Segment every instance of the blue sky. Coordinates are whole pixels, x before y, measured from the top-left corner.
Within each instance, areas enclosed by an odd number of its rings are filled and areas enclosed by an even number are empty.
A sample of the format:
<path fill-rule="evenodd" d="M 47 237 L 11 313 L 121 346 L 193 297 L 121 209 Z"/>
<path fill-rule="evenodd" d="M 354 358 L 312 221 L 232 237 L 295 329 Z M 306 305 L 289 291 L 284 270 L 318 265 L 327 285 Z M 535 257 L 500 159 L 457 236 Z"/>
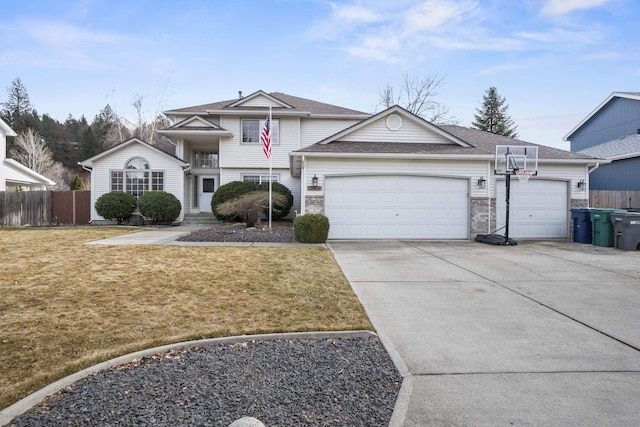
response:
<path fill-rule="evenodd" d="M 334 0 L 238 0 L 124 1 L 112 0 L 42 1 L 3 1 L 0 25 L 0 102 L 6 101 L 6 89 L 17 76 L 22 79 L 37 110 L 62 121 L 70 114 L 90 120 L 108 103 L 121 115 L 132 117 L 131 100 L 142 95 L 147 113 L 235 98 L 240 89 L 247 95 L 257 90 L 276 91 L 369 112 L 379 111 L 379 91 L 388 84 L 397 85 L 405 74 L 414 77 L 433 75 L 444 77 L 444 85 L 436 100 L 448 106 L 462 126 L 469 126 L 486 90 L 493 85 L 507 99 L 510 115 L 517 124 L 520 139 L 568 150 L 562 138 L 613 91 L 640 91 L 640 39 L 637 20 L 640 15 L 640 3 L 635 0 Z"/>

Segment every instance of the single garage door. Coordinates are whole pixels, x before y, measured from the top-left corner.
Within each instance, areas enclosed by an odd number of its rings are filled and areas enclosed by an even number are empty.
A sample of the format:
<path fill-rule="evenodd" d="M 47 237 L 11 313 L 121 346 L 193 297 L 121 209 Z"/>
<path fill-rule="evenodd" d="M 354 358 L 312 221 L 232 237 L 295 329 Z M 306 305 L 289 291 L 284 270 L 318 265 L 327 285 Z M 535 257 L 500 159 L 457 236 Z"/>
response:
<path fill-rule="evenodd" d="M 330 221 L 329 239 L 393 239 L 397 238 L 412 239 L 467 239 L 469 235 L 469 181 L 465 179 L 409 176 L 350 176 L 346 177 L 327 177 L 325 181 L 325 213 Z"/>
<path fill-rule="evenodd" d="M 532 178 L 526 183 L 521 183 L 513 176 L 511 180 L 510 203 L 510 218 L 509 237 L 516 238 L 567 238 L 568 228 L 568 182 L 537 179 Z M 505 226 L 506 211 L 505 209 L 506 203 L 505 199 L 506 191 L 505 181 L 501 180 L 497 182 L 496 216 L 498 228 Z"/>

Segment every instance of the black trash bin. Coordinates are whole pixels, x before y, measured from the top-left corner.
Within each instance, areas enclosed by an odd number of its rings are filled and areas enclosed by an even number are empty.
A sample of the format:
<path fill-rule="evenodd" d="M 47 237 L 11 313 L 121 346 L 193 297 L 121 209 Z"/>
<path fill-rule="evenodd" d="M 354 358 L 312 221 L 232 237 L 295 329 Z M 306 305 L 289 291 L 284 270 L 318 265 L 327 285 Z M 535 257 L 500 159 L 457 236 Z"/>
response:
<path fill-rule="evenodd" d="M 630 251 L 640 250 L 640 212 L 616 212 L 611 214 L 611 221 L 614 231 L 614 248 Z"/>
<path fill-rule="evenodd" d="M 571 214 L 573 226 L 573 241 L 579 243 L 583 243 L 592 244 L 592 228 L 590 212 L 590 208 L 571 208 Z"/>

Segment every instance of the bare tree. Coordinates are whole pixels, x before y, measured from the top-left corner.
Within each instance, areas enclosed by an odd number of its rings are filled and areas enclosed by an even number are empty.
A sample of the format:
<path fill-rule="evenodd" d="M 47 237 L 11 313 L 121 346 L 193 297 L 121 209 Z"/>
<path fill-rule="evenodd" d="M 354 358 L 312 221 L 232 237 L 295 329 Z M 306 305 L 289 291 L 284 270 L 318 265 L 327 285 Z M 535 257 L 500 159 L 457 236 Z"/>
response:
<path fill-rule="evenodd" d="M 435 100 L 444 84 L 444 77 L 433 74 L 420 77 L 411 78 L 408 74 L 404 74 L 403 78 L 399 85 L 397 91 L 392 85 L 388 84 L 379 92 L 379 102 L 384 108 L 388 108 L 394 105 L 399 105 L 416 115 L 421 117 L 426 120 L 435 124 L 454 124 L 458 122 L 457 118 L 451 114 L 448 107 L 441 103 Z"/>
<path fill-rule="evenodd" d="M 146 121 L 144 117 L 149 115 L 147 111 L 144 110 L 144 96 L 137 94 L 132 103 L 132 105 L 136 112 L 136 122 L 134 123 L 128 122 L 134 128 L 132 135 L 137 137 L 151 144 L 156 144 L 160 142 L 169 141 L 166 137 L 157 134 L 158 129 L 170 126 L 169 120 L 161 113 L 161 100 L 159 100 L 153 112 L 152 111 L 153 119 L 150 121 Z"/>
<path fill-rule="evenodd" d="M 61 163 L 54 160 L 52 152 L 37 132 L 30 128 L 18 134 L 15 138 L 14 144 L 9 153 L 13 159 L 36 172 L 54 181 L 59 185 L 63 183 L 67 183 L 69 178 L 69 173 L 65 167 Z"/>

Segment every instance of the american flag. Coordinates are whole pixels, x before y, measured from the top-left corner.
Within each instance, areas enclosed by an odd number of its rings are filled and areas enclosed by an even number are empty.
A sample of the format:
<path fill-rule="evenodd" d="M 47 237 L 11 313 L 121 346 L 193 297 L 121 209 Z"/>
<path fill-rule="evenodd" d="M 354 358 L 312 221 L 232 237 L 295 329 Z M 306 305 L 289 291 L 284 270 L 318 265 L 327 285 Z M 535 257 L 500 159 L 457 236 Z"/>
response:
<path fill-rule="evenodd" d="M 263 149 L 265 156 L 269 159 L 272 153 L 271 140 L 271 112 L 270 110 L 261 132 L 260 139 L 264 145 Z"/>

